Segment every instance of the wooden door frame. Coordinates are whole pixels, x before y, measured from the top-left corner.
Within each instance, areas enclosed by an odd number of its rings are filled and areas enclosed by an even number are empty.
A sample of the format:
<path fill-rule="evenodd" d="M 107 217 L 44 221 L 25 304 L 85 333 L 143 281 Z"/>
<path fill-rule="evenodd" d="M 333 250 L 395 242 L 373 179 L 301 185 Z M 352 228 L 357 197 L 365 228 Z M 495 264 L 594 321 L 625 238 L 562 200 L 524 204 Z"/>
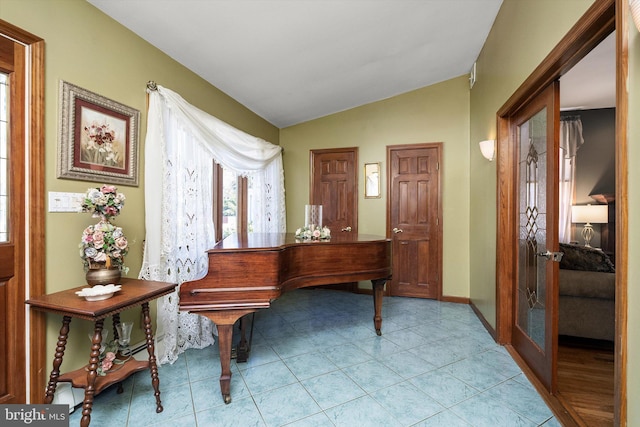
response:
<path fill-rule="evenodd" d="M 433 142 L 431 143 L 403 144 L 397 145 L 391 145 L 386 147 L 387 178 L 386 189 L 387 194 L 386 213 L 386 237 L 392 239 L 391 208 L 392 210 L 390 190 L 392 186 L 391 167 L 391 151 L 395 150 L 429 148 L 433 148 L 437 149 L 438 181 L 437 214 L 438 220 L 436 229 L 437 233 L 437 256 L 440 274 L 439 277 L 437 301 L 460 302 L 457 298 L 448 298 L 443 296 L 443 223 L 444 221 L 443 216 L 442 195 L 443 175 L 442 170 L 443 146 L 443 142 Z M 391 296 L 390 286 L 386 286 L 385 295 Z"/>
<path fill-rule="evenodd" d="M 29 61 L 28 75 L 29 97 L 25 100 L 30 104 L 28 123 L 25 127 L 28 132 L 25 142 L 26 166 L 25 172 L 28 176 L 25 187 L 26 194 L 25 199 L 25 214 L 28 221 L 27 230 L 29 242 L 27 257 L 28 261 L 26 273 L 27 287 L 24 297 L 45 294 L 45 258 L 45 165 L 44 88 L 45 84 L 44 61 L 45 44 L 43 39 L 25 31 L 5 21 L 0 20 L 0 31 L 20 43 L 28 47 Z M 26 378 L 20 378 L 28 388 L 26 402 L 41 403 L 46 385 L 45 351 L 46 339 L 46 318 L 44 314 L 33 310 L 29 310 L 27 329 L 24 340 L 28 340 L 27 353 L 21 356 L 28 357 L 27 364 Z M 24 301 L 17 301 L 20 306 L 16 307 L 17 313 L 23 313 Z"/>
<path fill-rule="evenodd" d="M 628 100 L 626 85 L 628 74 L 628 3 L 622 0 L 597 0 L 578 21 L 542 62 L 497 112 L 497 238 L 496 261 L 496 337 L 498 342 L 509 346 L 512 335 L 512 315 L 514 302 L 511 293 L 511 285 L 515 279 L 515 219 L 515 184 L 511 179 L 516 166 L 514 155 L 515 151 L 510 133 L 510 117 L 553 81 L 558 79 L 616 29 L 616 129 L 615 152 L 616 180 L 616 237 L 616 267 L 615 290 L 616 323 L 615 354 L 615 376 L 614 425 L 626 426 L 626 418 L 627 310 L 628 299 L 627 292 L 628 256 L 627 250 L 628 220 L 627 142 Z M 571 425 L 576 422 L 567 411 L 562 400 L 548 394 L 537 379 L 528 376 L 561 422 Z"/>

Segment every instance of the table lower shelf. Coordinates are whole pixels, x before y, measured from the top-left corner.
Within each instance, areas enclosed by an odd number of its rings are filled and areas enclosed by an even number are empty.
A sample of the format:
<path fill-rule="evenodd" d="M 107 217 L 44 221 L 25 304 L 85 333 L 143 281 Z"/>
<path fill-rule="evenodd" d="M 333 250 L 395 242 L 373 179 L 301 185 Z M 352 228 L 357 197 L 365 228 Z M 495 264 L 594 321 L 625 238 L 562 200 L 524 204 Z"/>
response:
<path fill-rule="evenodd" d="M 105 376 L 97 376 L 95 381 L 94 388 L 95 392 L 94 395 L 98 395 L 104 389 L 114 384 L 122 381 L 132 374 L 149 368 L 149 361 L 139 361 L 134 359 L 130 359 L 121 365 L 115 365 L 120 369 L 115 369 L 107 372 Z M 80 369 L 60 375 L 57 382 L 70 382 L 74 388 L 87 388 L 87 368 L 85 367 Z"/>

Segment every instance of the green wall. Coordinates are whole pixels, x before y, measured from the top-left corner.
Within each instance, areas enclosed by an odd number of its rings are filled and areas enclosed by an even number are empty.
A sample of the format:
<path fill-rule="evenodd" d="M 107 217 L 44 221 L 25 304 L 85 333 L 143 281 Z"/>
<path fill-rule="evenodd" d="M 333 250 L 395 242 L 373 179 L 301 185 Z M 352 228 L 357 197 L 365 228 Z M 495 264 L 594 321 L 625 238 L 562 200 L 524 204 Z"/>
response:
<path fill-rule="evenodd" d="M 636 362 L 640 359 L 640 334 L 637 328 L 640 323 L 640 312 L 637 308 L 640 304 L 640 289 L 637 284 L 640 277 L 640 265 L 637 261 L 640 257 L 640 239 L 634 239 L 640 236 L 640 92 L 640 34 L 630 19 L 629 24 L 629 81 L 628 86 L 629 98 L 628 115 L 629 121 L 628 144 L 628 200 L 628 236 L 624 236 L 628 245 L 628 307 L 627 370 L 627 426 L 633 426 L 640 425 L 640 363 Z"/>
<path fill-rule="evenodd" d="M 144 142 L 147 116 L 146 83 L 151 80 L 180 94 L 189 102 L 217 117 L 249 133 L 278 144 L 279 130 L 191 72 L 107 16 L 84 0 L 0 0 L 0 18 L 45 39 L 45 85 L 46 191 L 83 192 L 102 183 L 56 179 L 56 170 L 58 147 L 59 81 L 64 80 L 141 111 L 139 152 L 140 162 L 140 187 L 119 186 L 119 191 L 125 193 L 127 200 L 122 213 L 114 222 L 123 228 L 132 246 L 125 262 L 130 268 L 129 277 L 137 277 L 142 262 L 142 243 L 145 235 L 144 218 Z M 52 292 L 82 285 L 84 281 L 84 272 L 78 253 L 78 246 L 83 228 L 97 221 L 85 213 L 46 213 L 46 292 Z M 72 321 L 70 342 L 63 366 L 64 371 L 74 369 L 87 362 L 89 350 L 87 334 L 89 327 L 88 322 Z M 48 360 L 52 360 L 60 324 L 60 317 L 50 315 L 48 323 L 47 344 Z M 131 311 L 124 313 L 125 318 L 138 321 L 140 315 Z M 143 337 L 142 330 L 137 330 L 133 337 L 134 341 Z"/>
<path fill-rule="evenodd" d="M 280 144 L 284 149 L 284 158 L 287 213 L 287 230 L 294 230 L 304 223 L 304 206 L 309 201 L 309 150 L 332 147 L 358 147 L 359 153 L 358 229 L 360 233 L 386 235 L 386 184 L 387 176 L 386 147 L 392 145 L 438 142 L 443 142 L 442 187 L 443 213 L 443 295 L 469 297 L 469 249 L 469 202 L 469 87 L 467 75 L 377 102 L 283 129 L 280 135 Z M 381 180 L 383 190 L 381 199 L 364 199 L 362 184 L 363 165 L 370 162 L 382 162 Z"/>
<path fill-rule="evenodd" d="M 470 194 L 470 297 L 487 321 L 495 328 L 496 308 L 496 256 L 496 218 L 497 212 L 496 181 L 496 162 L 488 162 L 479 155 L 478 141 L 496 138 L 496 113 L 500 108 L 592 4 L 594 0 L 573 0 L 569 1 L 545 0 L 528 1 L 504 0 L 503 4 L 477 61 L 477 80 L 471 91 L 470 162 L 471 173 Z"/>

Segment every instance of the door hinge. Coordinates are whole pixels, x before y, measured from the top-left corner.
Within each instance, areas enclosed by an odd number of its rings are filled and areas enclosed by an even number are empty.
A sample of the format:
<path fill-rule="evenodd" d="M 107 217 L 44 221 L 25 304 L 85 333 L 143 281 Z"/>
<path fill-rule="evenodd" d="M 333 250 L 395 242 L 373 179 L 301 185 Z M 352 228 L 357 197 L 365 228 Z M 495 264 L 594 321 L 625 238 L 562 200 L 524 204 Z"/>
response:
<path fill-rule="evenodd" d="M 439 217 L 437 217 L 436 220 L 436 225 L 439 225 Z"/>
<path fill-rule="evenodd" d="M 436 170 L 439 171 L 439 162 L 436 162 Z"/>

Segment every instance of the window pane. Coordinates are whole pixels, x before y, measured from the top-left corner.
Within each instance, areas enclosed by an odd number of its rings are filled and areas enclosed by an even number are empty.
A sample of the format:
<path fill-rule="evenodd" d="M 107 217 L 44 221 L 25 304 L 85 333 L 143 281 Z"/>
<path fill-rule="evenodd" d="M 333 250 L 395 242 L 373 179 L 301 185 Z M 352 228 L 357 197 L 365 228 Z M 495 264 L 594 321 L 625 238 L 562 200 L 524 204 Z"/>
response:
<path fill-rule="evenodd" d="M 7 215 L 9 202 L 7 190 L 8 188 L 8 154 L 7 111 L 8 98 L 7 77 L 4 73 L 0 73 L 0 242 L 8 242 L 8 229 L 9 225 Z"/>
<path fill-rule="evenodd" d="M 237 175 L 234 173 L 223 169 L 223 228 L 223 238 L 237 231 Z"/>
<path fill-rule="evenodd" d="M 248 199 L 247 208 L 247 232 L 250 233 L 254 232 L 253 222 L 252 218 L 255 218 L 255 212 L 253 212 L 254 205 L 253 200 L 253 191 L 254 180 L 252 176 L 247 177 L 247 201 Z"/>

